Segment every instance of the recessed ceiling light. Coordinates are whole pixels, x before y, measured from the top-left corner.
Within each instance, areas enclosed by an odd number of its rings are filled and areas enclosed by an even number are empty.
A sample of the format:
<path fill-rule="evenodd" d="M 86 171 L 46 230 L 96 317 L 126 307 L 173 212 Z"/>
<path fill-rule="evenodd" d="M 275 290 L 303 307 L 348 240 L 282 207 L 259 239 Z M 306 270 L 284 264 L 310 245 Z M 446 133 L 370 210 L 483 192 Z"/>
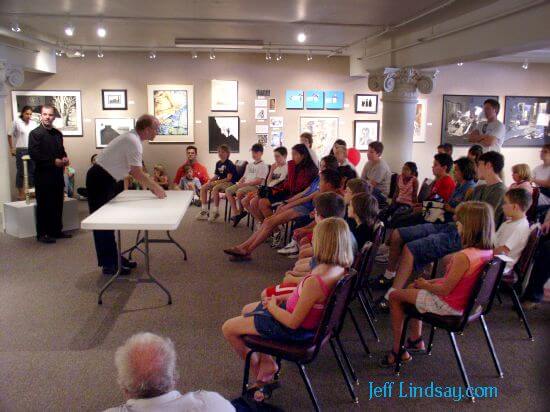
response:
<path fill-rule="evenodd" d="M 209 55 L 209 59 L 211 60 L 215 60 L 216 58 L 216 56 L 213 50 L 211 50 Z"/>
<path fill-rule="evenodd" d="M 306 37 L 305 33 L 301 32 L 297 35 L 297 41 L 300 43 L 304 43 L 306 41 Z"/>
<path fill-rule="evenodd" d="M 55 50 L 55 54 L 57 57 L 61 57 L 63 53 L 61 49 L 57 49 Z"/>
<path fill-rule="evenodd" d="M 106 37 L 107 32 L 105 28 L 102 24 L 100 24 L 97 29 L 97 33 L 98 37 L 102 38 Z"/>
<path fill-rule="evenodd" d="M 525 71 L 526 70 L 529 68 L 529 63 L 527 59 L 526 59 L 522 65 L 522 67 Z"/>
<path fill-rule="evenodd" d="M 462 62 L 458 62 L 457 65 L 458 66 L 460 67 L 463 66 L 464 63 Z"/>
<path fill-rule="evenodd" d="M 70 23 L 69 23 L 65 26 L 64 31 L 66 36 L 72 37 L 74 35 L 75 29 L 74 25 L 73 25 Z"/>
<path fill-rule="evenodd" d="M 276 56 L 276 61 L 281 61 L 283 57 L 280 51 L 279 51 Z"/>
<path fill-rule="evenodd" d="M 271 53 L 268 51 L 266 51 L 266 53 L 265 60 L 267 61 L 271 61 L 272 59 Z"/>
<path fill-rule="evenodd" d="M 155 52 L 153 51 L 152 50 L 149 54 L 149 59 L 156 59 L 156 57 L 157 57 Z"/>
<path fill-rule="evenodd" d="M 17 21 L 13 21 L 11 25 L 11 31 L 16 32 L 21 32 L 21 29 Z"/>
<path fill-rule="evenodd" d="M 308 52 L 306 59 L 307 61 L 311 61 L 313 58 L 312 54 L 310 53 L 312 52 Z"/>

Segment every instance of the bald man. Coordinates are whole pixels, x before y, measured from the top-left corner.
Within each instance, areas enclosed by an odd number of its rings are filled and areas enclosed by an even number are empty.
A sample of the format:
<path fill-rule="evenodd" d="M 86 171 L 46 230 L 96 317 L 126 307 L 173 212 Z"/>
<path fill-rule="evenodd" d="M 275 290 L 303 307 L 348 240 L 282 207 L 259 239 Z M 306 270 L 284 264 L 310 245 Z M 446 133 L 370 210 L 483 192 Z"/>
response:
<path fill-rule="evenodd" d="M 159 120 L 148 114 L 141 116 L 137 121 L 134 130 L 116 137 L 98 156 L 94 165 L 89 169 L 86 179 L 86 186 L 88 190 L 88 202 L 90 214 L 94 212 L 115 197 L 121 190 L 122 186 L 120 182 L 129 174 L 145 188 L 149 189 L 160 199 L 167 197 L 164 190 L 146 174 L 142 171 L 142 141 L 154 139 L 160 126 Z M 98 262 L 102 269 L 104 275 L 111 276 L 116 273 L 118 264 L 117 248 L 113 231 L 97 230 L 93 232 Z M 123 257 L 122 262 L 122 273 L 128 273 L 136 264 Z"/>

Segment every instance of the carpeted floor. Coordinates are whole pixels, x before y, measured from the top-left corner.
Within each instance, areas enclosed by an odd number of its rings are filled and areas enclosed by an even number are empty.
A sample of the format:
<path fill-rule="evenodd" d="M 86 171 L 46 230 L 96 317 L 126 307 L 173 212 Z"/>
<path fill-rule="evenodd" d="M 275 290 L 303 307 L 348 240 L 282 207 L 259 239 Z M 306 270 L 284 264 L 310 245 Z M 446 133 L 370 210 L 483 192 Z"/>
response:
<path fill-rule="evenodd" d="M 278 281 L 292 261 L 278 255 L 266 245 L 258 250 L 252 262 L 230 263 L 220 249 L 247 237 L 250 232 L 242 226 L 236 229 L 222 223 L 212 224 L 193 220 L 198 208 L 192 208 L 174 237 L 184 245 L 189 255 L 187 263 L 174 245 L 152 245 L 152 270 L 172 293 L 175 303 L 169 307 L 162 291 L 151 284 L 118 283 L 104 297 L 103 307 L 96 304 L 98 287 L 106 280 L 98 273 L 91 233 L 79 230 L 72 239 L 45 246 L 31 239 L 16 239 L 0 233 L 0 411 L 61 411 L 78 410 L 97 411 L 122 403 L 113 362 L 114 350 L 131 334 L 141 331 L 149 331 L 170 337 L 178 348 L 180 380 L 178 387 L 181 391 L 204 389 L 217 391 L 229 399 L 238 396 L 242 377 L 242 364 L 224 341 L 220 329 L 224 320 L 237 314 L 243 305 L 257 299 L 262 288 Z M 498 387 L 498 397 L 491 399 L 480 399 L 474 404 L 446 399 L 417 399 L 399 398 L 395 388 L 392 398 L 369 400 L 369 382 L 380 386 L 386 381 L 425 386 L 432 382 L 444 386 L 460 386 L 461 380 L 447 336 L 442 333 L 436 334 L 433 356 L 419 355 L 405 366 L 400 378 L 378 367 L 379 357 L 389 346 L 389 317 L 380 315 L 377 323 L 382 342 L 375 342 L 361 317 L 373 355 L 370 359 L 365 356 L 349 324 L 344 332 L 344 342 L 359 376 L 360 385 L 356 388 L 361 402 L 358 406 L 351 402 L 329 348 L 325 349 L 308 371 L 324 410 L 420 410 L 441 409 L 548 410 L 550 304 L 527 314 L 536 338 L 534 342 L 528 341 L 524 330 L 511 308 L 509 298 L 505 296 L 503 305 L 496 304 L 488 322 L 505 374 L 504 379 L 497 378 L 480 326 L 475 324 L 457 339 L 473 385 Z M 311 410 L 311 404 L 296 368 L 288 364 L 283 366 L 281 390 L 275 391 L 272 403 L 288 411 Z M 125 246 L 129 244 L 135 233 L 125 233 Z M 86 207 L 80 204 L 83 216 Z"/>

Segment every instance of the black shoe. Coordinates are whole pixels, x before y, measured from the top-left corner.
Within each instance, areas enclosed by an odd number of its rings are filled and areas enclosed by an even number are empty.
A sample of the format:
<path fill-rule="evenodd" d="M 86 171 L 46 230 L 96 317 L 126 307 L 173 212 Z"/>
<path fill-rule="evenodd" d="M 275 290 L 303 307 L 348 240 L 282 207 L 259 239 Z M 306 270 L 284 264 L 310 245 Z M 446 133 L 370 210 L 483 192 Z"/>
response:
<path fill-rule="evenodd" d="M 64 232 L 61 232 L 53 236 L 53 238 L 58 239 L 67 239 L 72 238 L 72 235 Z"/>
<path fill-rule="evenodd" d="M 56 239 L 51 237 L 47 235 L 44 235 L 37 238 L 38 243 L 39 242 L 47 244 L 51 244 L 56 243 Z"/>
<path fill-rule="evenodd" d="M 126 268 L 133 269 L 137 267 L 137 262 L 130 260 L 124 257 L 122 257 L 122 264 L 123 268 Z"/>
<path fill-rule="evenodd" d="M 388 313 L 389 311 L 389 301 L 383 297 L 377 301 L 376 306 L 379 312 L 384 313 Z"/>
<path fill-rule="evenodd" d="M 231 218 L 231 219 L 233 222 L 233 227 L 236 227 L 241 220 L 245 217 L 247 216 L 247 212 L 244 212 L 244 211 L 239 214 Z"/>
<path fill-rule="evenodd" d="M 102 272 L 103 275 L 108 276 L 112 276 L 116 273 L 117 269 L 116 267 L 103 267 Z M 132 269 L 123 266 L 121 270 L 120 276 L 122 276 L 130 274 L 131 270 Z"/>

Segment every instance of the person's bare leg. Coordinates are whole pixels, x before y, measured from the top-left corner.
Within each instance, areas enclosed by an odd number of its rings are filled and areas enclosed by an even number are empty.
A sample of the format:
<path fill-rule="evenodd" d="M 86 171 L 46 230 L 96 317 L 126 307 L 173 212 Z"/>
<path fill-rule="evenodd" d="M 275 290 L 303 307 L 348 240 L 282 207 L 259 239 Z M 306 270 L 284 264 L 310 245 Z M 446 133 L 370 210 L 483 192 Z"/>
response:
<path fill-rule="evenodd" d="M 231 191 L 226 191 L 226 196 L 230 204 L 231 208 L 231 214 L 232 216 L 236 216 L 238 213 L 236 202 L 235 194 Z"/>
<path fill-rule="evenodd" d="M 262 215 L 263 216 L 261 220 L 263 221 L 263 220 L 268 218 L 273 215 L 273 212 L 271 207 L 271 203 L 268 199 L 264 198 L 263 198 L 259 200 L 259 209 Z"/>
<path fill-rule="evenodd" d="M 405 303 L 415 304 L 419 289 L 407 289 L 405 290 L 396 290 L 391 293 L 389 297 L 389 301 L 393 341 L 392 350 L 396 353 L 398 353 L 400 348 L 399 345 L 402 332 L 405 315 L 403 305 Z M 405 353 L 404 355 L 405 359 L 407 356 Z"/>
<path fill-rule="evenodd" d="M 406 245 L 405 246 L 402 252 L 395 278 L 394 279 L 392 287 L 395 289 L 403 289 L 405 286 L 413 270 L 414 261 L 414 257 Z"/>
<path fill-rule="evenodd" d="M 389 253 L 387 270 L 394 272 L 397 270 L 399 259 L 404 244 L 398 229 L 392 231 L 390 238 L 390 246 Z"/>
<path fill-rule="evenodd" d="M 214 200 L 214 206 L 217 208 L 219 208 L 220 198 L 219 194 L 221 190 L 221 189 L 218 184 L 213 188 L 212 193 L 212 195 L 211 195 Z"/>
<path fill-rule="evenodd" d="M 242 210 L 246 211 L 250 213 L 250 206 L 252 198 L 246 195 L 241 199 L 241 204 Z"/>
<path fill-rule="evenodd" d="M 274 215 L 268 219 L 264 220 L 263 224 L 259 231 L 255 233 L 246 243 L 249 243 L 245 246 L 244 244 L 236 247 L 241 252 L 249 254 L 253 251 L 269 237 L 275 228 L 276 228 L 280 225 L 292 220 L 299 216 L 297 212 L 291 209 L 283 212 L 279 214 Z"/>
<path fill-rule="evenodd" d="M 254 218 L 259 222 L 263 221 L 263 216 L 260 211 L 259 208 L 259 201 L 260 199 L 256 196 L 254 196 L 250 202 L 249 205 L 249 211 Z"/>
<path fill-rule="evenodd" d="M 222 332 L 225 338 L 240 357 L 244 360 L 249 350 L 244 343 L 241 335 L 259 335 L 254 325 L 254 317 L 247 317 L 239 316 L 228 320 L 222 325 Z M 251 361 L 251 368 L 254 375 L 257 376 L 259 368 L 259 360 L 256 355 Z"/>

